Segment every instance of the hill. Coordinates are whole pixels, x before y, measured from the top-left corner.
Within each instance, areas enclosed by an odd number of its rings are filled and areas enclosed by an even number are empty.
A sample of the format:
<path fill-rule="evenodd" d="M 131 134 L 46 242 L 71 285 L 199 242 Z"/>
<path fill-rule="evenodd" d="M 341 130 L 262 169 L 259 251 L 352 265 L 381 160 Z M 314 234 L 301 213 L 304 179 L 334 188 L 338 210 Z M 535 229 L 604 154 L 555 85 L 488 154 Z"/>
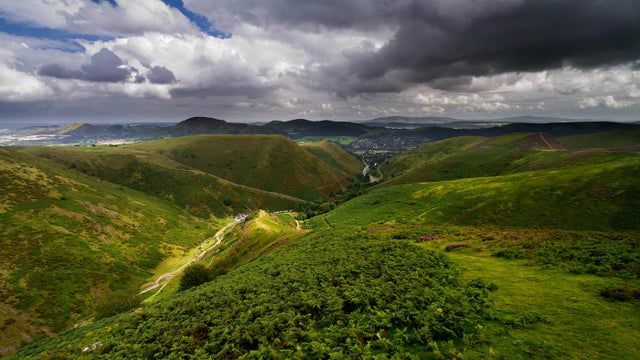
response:
<path fill-rule="evenodd" d="M 610 159 L 601 163 L 577 165 L 561 169 L 550 169 L 520 172 L 510 175 L 470 178 L 450 181 L 440 181 L 393 186 L 376 189 L 345 203 L 316 221 L 325 221 L 332 226 L 366 225 L 375 222 L 390 222 L 424 224 L 448 224 L 486 226 L 610 231 L 631 229 L 640 230 L 640 224 L 637 220 L 640 216 L 640 181 L 635 175 L 640 169 L 640 154 L 630 154 L 617 160 Z"/>
<path fill-rule="evenodd" d="M 3 353 L 24 342 L 47 333 L 56 332 L 95 315 L 96 304 L 106 301 L 115 294 L 130 294 L 146 280 L 154 266 L 173 249 L 192 247 L 215 231 L 216 223 L 196 218 L 167 202 L 145 194 L 93 178 L 42 159 L 8 148 L 0 149 L 0 310 L 0 348 Z"/>
<path fill-rule="evenodd" d="M 562 145 L 568 148 L 629 148 L 633 147 L 640 148 L 640 128 L 635 129 L 611 131 L 612 132 L 603 132 L 592 134 L 569 136 L 558 138 Z"/>
<path fill-rule="evenodd" d="M 322 141 L 302 143 L 303 148 L 304 148 L 333 168 L 338 170 L 347 176 L 352 176 L 361 172 L 363 167 L 362 162 L 356 157 L 342 149 L 341 147 L 330 141 L 324 140 Z"/>
<path fill-rule="evenodd" d="M 170 358 L 241 358 L 300 358 L 332 356 L 338 358 L 371 358 L 377 356 L 424 357 L 440 349 L 453 350 L 454 339 L 479 339 L 481 317 L 487 310 L 487 285 L 480 281 L 461 281 L 458 269 L 441 254 L 405 243 L 385 241 L 377 237 L 341 232 L 314 233 L 298 240 L 291 241 L 271 254 L 260 258 L 197 288 L 177 294 L 174 298 L 141 310 L 70 331 L 57 338 L 45 340 L 25 347 L 15 357 L 24 359 L 43 355 L 62 358 L 79 356 L 86 347 L 85 357 Z"/>
<path fill-rule="evenodd" d="M 199 134 L 265 134 L 278 133 L 268 128 L 242 123 L 232 123 L 219 119 L 204 117 L 192 117 L 181 122 L 171 127 L 167 128 L 167 132 L 174 136 L 179 136 Z"/>
<path fill-rule="evenodd" d="M 354 158 L 338 147 L 331 147 L 332 155 L 328 157 L 318 158 L 301 146 L 282 136 L 268 135 L 240 136 L 218 135 L 216 136 L 198 136 L 169 139 L 131 146 L 131 148 L 152 150 L 158 152 L 162 151 L 164 155 L 175 161 L 206 173 L 211 174 L 235 183 L 266 191 L 279 193 L 311 201 L 320 201 L 334 192 L 344 190 L 359 172 L 354 169 Z M 345 166 L 354 172 L 344 173 Z"/>
<path fill-rule="evenodd" d="M 33 148 L 25 150 L 41 157 L 52 160 L 73 170 L 82 172 L 93 177 L 134 189 L 170 202 L 199 217 L 224 216 L 257 208 L 279 210 L 297 208 L 304 201 L 293 197 L 261 190 L 236 184 L 211 174 L 197 170 L 157 153 L 123 147 L 114 148 L 106 147 L 94 148 Z"/>
<path fill-rule="evenodd" d="M 293 139 L 297 139 L 305 137 L 311 137 L 320 136 L 324 137 L 345 136 L 356 137 L 371 133 L 377 130 L 382 130 L 382 129 L 356 123 L 325 120 L 319 121 L 312 121 L 304 119 L 296 119 L 288 121 L 273 121 L 263 125 L 263 128 L 272 129 L 280 133 L 284 134 Z"/>
<path fill-rule="evenodd" d="M 604 150 L 588 151 L 574 150 L 566 151 L 557 140 L 546 134 L 518 133 L 491 138 L 473 137 L 459 137 L 426 144 L 415 150 L 392 158 L 382 165 L 381 170 L 388 180 L 378 186 L 386 186 L 418 182 L 450 180 L 473 177 L 502 175 L 525 171 L 549 168 L 562 168 L 575 165 L 600 163 L 623 158 L 634 157 L 633 153 L 613 152 Z"/>
<path fill-rule="evenodd" d="M 295 143 L 281 136 L 267 135 L 198 135 L 186 137 L 180 137 L 119 146 L 39 148 L 25 148 L 25 151 L 37 154 L 93 176 L 169 200 L 195 214 L 206 216 L 211 213 L 219 215 L 235 213 L 250 209 L 284 210 L 297 208 L 304 200 L 319 201 L 334 192 L 344 190 L 358 172 L 347 173 L 342 165 L 334 167 L 338 163 L 352 168 L 357 160 L 339 148 L 331 148 L 334 154 L 324 159 L 333 160 L 332 164 L 326 163 Z"/>

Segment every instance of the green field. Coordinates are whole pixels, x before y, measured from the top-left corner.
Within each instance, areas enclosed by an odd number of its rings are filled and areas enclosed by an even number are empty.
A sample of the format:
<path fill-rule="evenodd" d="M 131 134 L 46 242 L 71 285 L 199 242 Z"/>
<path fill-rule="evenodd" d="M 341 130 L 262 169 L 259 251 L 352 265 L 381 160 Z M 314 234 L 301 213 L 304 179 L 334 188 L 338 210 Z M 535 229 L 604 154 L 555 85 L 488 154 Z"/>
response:
<path fill-rule="evenodd" d="M 289 208 L 270 197 L 259 203 L 254 192 L 239 210 L 231 206 L 219 215 L 246 210 L 248 217 L 238 223 L 197 212 L 181 196 L 163 196 L 161 183 L 151 188 L 120 169 L 148 167 L 168 180 L 181 170 L 190 176 L 208 176 L 241 188 L 262 192 L 278 184 L 262 178 L 274 171 L 292 171 L 297 179 L 294 187 L 266 193 L 285 201 L 320 200 L 353 182 L 363 165 L 332 142 L 322 141 L 297 145 L 273 136 L 243 137 L 186 137 L 112 148 L 36 148 L 0 153 L 15 162 L 20 158 L 25 167 L 38 166 L 48 179 L 58 174 L 101 191 L 100 195 L 75 185 L 77 192 L 60 186 L 53 193 L 32 169 L 12 170 L 3 181 L 9 184 L 16 174 L 40 182 L 19 193 L 36 194 L 52 202 L 85 197 L 114 196 L 98 203 L 106 209 L 128 214 L 125 200 L 135 196 L 141 213 L 163 211 L 184 220 L 172 225 L 181 231 L 183 242 L 162 243 L 155 258 L 132 270 L 126 290 L 139 287 L 196 259 L 204 280 L 188 290 L 179 290 L 179 277 L 170 280 L 165 288 L 137 308 L 94 322 L 89 304 L 85 312 L 85 325 L 25 345 L 13 356 L 17 358 L 240 358 L 555 359 L 636 359 L 640 348 L 640 156 L 631 148 L 583 149 L 540 133 L 508 135 L 494 138 L 462 137 L 427 144 L 413 151 L 390 158 L 381 168 L 387 180 L 325 213 L 304 221 Z M 0 196 L 0 217 L 20 208 L 24 217 L 36 208 L 26 195 Z M 150 256 L 121 245 L 115 255 L 139 257 Z M 600 134 L 611 144 L 628 142 L 627 135 Z M 89 235 L 75 238 L 77 249 L 97 241 Z M 139 228 L 157 237 L 157 224 L 139 224 Z M 200 182 L 191 190 L 195 198 L 204 197 Z M 26 328 L 38 323 L 18 318 L 16 323 Z M 106 269 L 83 266 L 72 270 L 98 272 Z M 228 147 L 233 162 L 216 152 Z M 24 241 L 23 252 L 42 248 Z M 55 222 L 45 237 L 53 238 L 59 224 Z M 246 139 L 246 152 L 231 139 Z M 77 233 L 79 224 L 66 224 L 64 228 Z M 30 316 L 37 311 L 10 305 Z M 256 150 L 264 140 L 266 155 Z M 222 236 L 212 235 L 226 223 Z M 199 258 L 203 246 L 213 249 Z M 39 286 L 24 288 L 35 295 Z M 270 169 L 259 162 L 274 161 Z M 332 192 L 319 191 L 331 183 Z M 127 166 L 120 156 L 135 162 Z M 145 240 L 153 247 L 154 237 Z M 55 198 L 57 190 L 65 200 Z"/>

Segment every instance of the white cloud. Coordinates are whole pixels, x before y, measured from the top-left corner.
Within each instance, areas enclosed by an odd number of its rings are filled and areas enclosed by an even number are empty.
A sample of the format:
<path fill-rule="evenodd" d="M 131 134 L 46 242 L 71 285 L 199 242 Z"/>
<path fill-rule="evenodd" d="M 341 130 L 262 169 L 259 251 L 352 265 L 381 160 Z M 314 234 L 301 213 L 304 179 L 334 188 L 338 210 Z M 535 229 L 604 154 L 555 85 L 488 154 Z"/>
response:
<path fill-rule="evenodd" d="M 17 65 L 12 53 L 5 50 L 0 50 L 0 100 L 6 101 L 17 102 L 39 100 L 48 97 L 52 93 L 51 89 L 34 75 L 14 69 Z"/>
<path fill-rule="evenodd" d="M 603 107 L 615 109 L 619 109 L 629 107 L 638 104 L 638 101 L 624 100 L 620 100 L 610 95 L 606 96 L 602 96 L 593 98 L 585 98 L 579 103 L 579 107 L 584 109 L 586 108 Z"/>
<path fill-rule="evenodd" d="M 0 6 L 0 16 L 9 21 L 25 23 L 41 27 L 65 30 L 76 33 L 106 35 L 117 35 L 140 34 L 149 31 L 154 31 L 172 33 L 176 32 L 185 33 L 199 33 L 198 28 L 178 10 L 173 8 L 158 0 L 119 0 L 114 8 L 108 1 L 103 1 L 97 4 L 89 0 L 69 0 L 61 1 L 39 0 L 21 0 L 19 1 L 5 1 Z"/>

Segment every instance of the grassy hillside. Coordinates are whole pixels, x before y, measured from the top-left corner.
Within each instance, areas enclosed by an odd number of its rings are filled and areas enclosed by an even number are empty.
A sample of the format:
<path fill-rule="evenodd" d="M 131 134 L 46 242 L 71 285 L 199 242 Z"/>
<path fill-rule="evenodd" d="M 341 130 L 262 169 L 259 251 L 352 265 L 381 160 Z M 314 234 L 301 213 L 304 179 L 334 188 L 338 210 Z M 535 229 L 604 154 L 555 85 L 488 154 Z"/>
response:
<path fill-rule="evenodd" d="M 388 180 L 378 186 L 387 186 L 420 182 L 449 180 L 487 176 L 505 175 L 526 171 L 553 168 L 562 168 L 584 164 L 597 164 L 636 157 L 635 153 L 615 152 L 604 150 L 564 150 L 560 143 L 548 135 L 535 133 L 537 134 L 512 134 L 489 139 L 478 137 L 459 137 L 427 144 L 411 152 L 392 158 L 382 166 L 382 170 Z"/>
<path fill-rule="evenodd" d="M 558 138 L 562 145 L 568 148 L 621 148 L 634 146 L 639 147 L 640 145 L 640 129 L 632 129 L 628 130 L 623 130 L 608 132 L 604 132 L 592 134 L 569 136 Z"/>
<path fill-rule="evenodd" d="M 478 340 L 481 319 L 487 308 L 487 284 L 481 281 L 460 281 L 458 269 L 441 254 L 405 243 L 384 241 L 362 233 L 338 232 L 312 234 L 288 243 L 275 252 L 250 263 L 193 290 L 185 291 L 168 301 L 105 321 L 73 330 L 59 337 L 29 345 L 21 350 L 15 357 L 28 358 L 44 353 L 56 357 L 79 357 L 83 348 L 99 343 L 85 358 L 116 357 L 139 358 L 159 357 L 164 358 L 237 358 L 243 356 L 254 358 L 368 358 L 375 356 L 424 357 L 430 354 L 455 354 L 458 349 Z"/>
<path fill-rule="evenodd" d="M 305 200 L 318 201 L 336 191 L 344 190 L 351 180 L 348 174 L 336 172 L 334 166 L 323 161 L 285 137 L 272 135 L 219 135 L 215 136 L 205 135 L 168 139 L 135 145 L 134 148 L 161 151 L 173 160 L 191 167 L 236 183 L 267 191 L 294 196 Z M 353 159 L 342 150 L 332 149 L 336 155 L 347 159 L 347 168 Z"/>
<path fill-rule="evenodd" d="M 272 210 L 295 209 L 304 201 L 290 196 L 237 184 L 172 159 L 171 155 L 197 166 L 201 165 L 190 155 L 186 155 L 191 148 L 173 148 L 177 144 L 191 144 L 190 140 L 196 139 L 175 138 L 168 140 L 114 147 L 108 146 L 86 147 L 28 148 L 23 150 L 58 162 L 72 169 L 80 171 L 92 176 L 135 189 L 170 201 L 196 215 L 206 217 L 212 214 L 219 216 L 245 211 L 249 209 L 265 209 Z M 245 160 L 245 165 L 251 168 L 252 158 L 241 155 Z M 207 164 L 200 166 L 206 168 L 210 163 L 206 158 L 200 158 Z M 207 148 L 200 148 L 201 154 L 206 154 Z M 212 137 L 204 135 L 199 138 L 206 139 Z M 245 171 L 236 167 L 234 171 Z M 317 159 L 313 158 L 316 164 L 320 163 Z"/>
<path fill-rule="evenodd" d="M 302 147 L 309 151 L 316 157 L 335 169 L 339 170 L 346 176 L 352 176 L 361 172 L 364 166 L 360 160 L 353 155 L 343 150 L 341 147 L 330 141 L 324 140 L 322 141 L 302 143 Z"/>
<path fill-rule="evenodd" d="M 93 316 L 96 303 L 115 294 L 131 293 L 150 275 L 150 271 L 171 249 L 191 247 L 215 231 L 215 224 L 195 218 L 166 202 L 129 189 L 95 179 L 38 158 L 6 148 L 0 150 L 0 309 L 0 323 L 5 324 L 0 329 L 0 347 L 4 352 L 39 333 L 60 330 L 87 317 Z"/>
<path fill-rule="evenodd" d="M 299 199 L 256 189 L 248 186 L 277 187 L 284 180 L 300 198 L 323 198 L 322 185 L 339 188 L 362 170 L 360 162 L 335 145 L 324 141 L 300 146 L 279 136 L 196 136 L 114 147 L 36 149 L 5 152 L 9 165 L 21 161 L 88 185 L 87 189 L 107 189 L 98 194 L 85 189 L 79 192 L 84 198 L 105 197 L 97 214 L 127 213 L 126 200 L 135 198 L 145 219 L 163 210 L 146 201 L 156 201 L 185 221 L 174 225 L 186 234 L 204 235 L 197 246 L 191 242 L 160 246 L 158 259 L 169 253 L 163 262 L 149 260 L 129 271 L 133 276 L 120 292 L 141 284 L 144 272 L 149 283 L 195 258 L 201 275 L 189 290 L 178 290 L 179 274 L 162 293 L 149 299 L 138 308 L 24 346 L 14 358 L 370 358 L 561 359 L 572 358 L 635 359 L 640 349 L 640 182 L 640 153 L 625 149 L 567 149 L 545 133 L 503 135 L 495 138 L 465 137 L 436 142 L 391 159 L 382 170 L 396 178 L 301 224 L 292 212 L 250 211 L 249 218 L 224 219 L 225 228 L 212 235 L 224 220 L 213 224 L 192 217 L 162 198 L 200 214 L 192 204 L 220 191 L 222 185 L 247 190 L 241 209 L 222 201 L 227 212 L 274 206 L 276 199 L 267 196 L 264 204 L 255 203 L 256 192 L 296 203 Z M 131 248 L 119 244 L 117 256 L 130 256 L 128 267 L 154 244 Z M 19 208 L 31 198 L 0 197 L 0 210 Z M 66 186 L 63 201 L 48 189 L 22 191 L 26 194 L 41 192 L 63 203 L 80 190 Z M 35 312 L 23 311 L 14 317 L 24 330 L 38 322 L 23 320 Z M 144 190 L 156 198 L 92 178 L 86 174 Z M 53 230 L 61 226 L 84 236 L 86 225 L 54 223 Z M 79 243 L 101 243 L 104 237 L 94 234 Z M 163 193 L 168 188 L 190 188 L 190 192 Z M 29 170 L 19 170 L 29 178 L 41 179 Z M 24 241 L 23 252 L 34 248 Z M 97 268 L 95 275 L 112 269 Z M 32 157 L 32 153 L 57 160 Z M 219 185 L 206 187 L 215 178 Z M 113 228 L 125 232 L 116 221 Z"/>
<path fill-rule="evenodd" d="M 382 166 L 381 170 L 387 178 L 395 177 L 403 174 L 412 169 L 421 169 L 425 166 L 448 157 L 460 151 L 468 148 L 475 144 L 485 141 L 488 138 L 480 137 L 457 137 L 449 139 L 433 142 L 422 146 L 415 150 L 406 153 L 400 154 L 390 159 Z"/>
<path fill-rule="evenodd" d="M 417 183 L 376 189 L 349 201 L 315 221 L 326 221 L 332 226 L 365 225 L 375 222 L 391 222 L 432 224 L 439 223 L 477 225 L 489 225 L 505 227 L 529 227 L 544 228 L 606 230 L 640 229 L 640 181 L 637 176 L 640 171 L 640 154 L 631 154 L 626 158 L 593 165 L 582 165 L 558 169 L 532 171 L 503 176 L 475 178 L 427 183 Z"/>
<path fill-rule="evenodd" d="M 306 233 L 291 213 L 268 213 L 264 211 L 259 212 L 228 236 L 225 242 L 216 253 L 212 253 L 208 258 L 203 259 L 202 263 L 210 269 L 215 276 L 224 274 L 243 264 L 247 263 L 262 256 L 294 238 L 302 236 Z"/>

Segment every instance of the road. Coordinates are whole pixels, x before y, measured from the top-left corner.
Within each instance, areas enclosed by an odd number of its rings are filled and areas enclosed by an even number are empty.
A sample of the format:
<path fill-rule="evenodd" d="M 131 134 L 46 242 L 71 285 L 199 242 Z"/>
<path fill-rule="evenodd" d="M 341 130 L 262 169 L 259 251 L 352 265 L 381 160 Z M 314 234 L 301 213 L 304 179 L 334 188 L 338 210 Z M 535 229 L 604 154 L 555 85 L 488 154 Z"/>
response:
<path fill-rule="evenodd" d="M 203 244 L 199 246 L 200 252 L 194 257 L 177 269 L 159 276 L 154 283 L 142 289 L 138 294 L 143 294 L 153 290 L 159 287 L 159 288 L 154 295 L 158 294 L 168 284 L 170 280 L 176 277 L 187 267 L 195 262 L 199 261 L 212 251 L 218 248 L 218 247 L 222 242 L 226 234 L 234 227 L 241 222 L 245 220 L 247 216 L 245 214 L 241 214 L 234 217 L 232 222 L 220 229 L 213 237 L 215 240 L 214 244 L 205 248 L 204 246 L 209 242 L 210 238 L 203 242 Z"/>

